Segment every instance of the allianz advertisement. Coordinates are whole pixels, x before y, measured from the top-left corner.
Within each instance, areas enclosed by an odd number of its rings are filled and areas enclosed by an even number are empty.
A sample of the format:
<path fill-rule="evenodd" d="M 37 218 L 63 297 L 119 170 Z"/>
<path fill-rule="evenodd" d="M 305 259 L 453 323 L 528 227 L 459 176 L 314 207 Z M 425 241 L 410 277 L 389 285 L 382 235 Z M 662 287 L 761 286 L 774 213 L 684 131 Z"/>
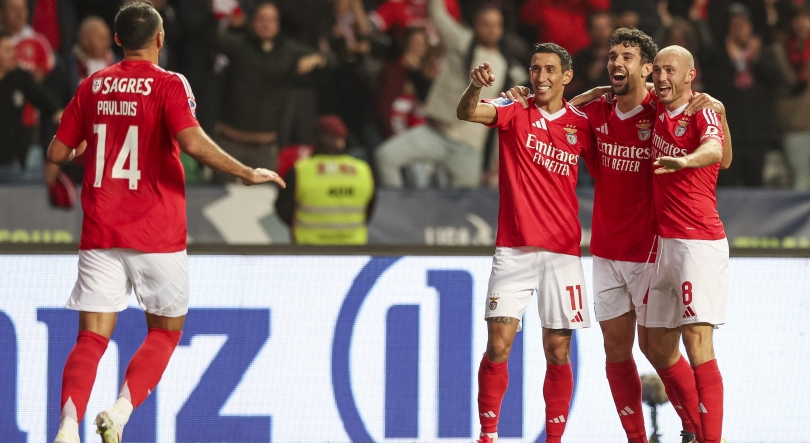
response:
<path fill-rule="evenodd" d="M 124 431 L 125 442 L 470 442 L 478 438 L 476 371 L 487 340 L 483 313 L 491 257 L 227 256 L 190 256 L 192 302 L 183 337 L 159 386 L 135 413 Z M 810 443 L 810 259 L 736 258 L 731 260 L 728 323 L 715 332 L 717 356 L 725 384 L 724 436 L 729 442 Z M 62 366 L 75 341 L 77 314 L 62 308 L 76 279 L 76 255 L 4 256 L 0 256 L 0 442 L 5 443 L 50 443 L 58 426 Z M 564 443 L 626 442 L 605 376 L 601 331 L 596 327 L 575 333 L 572 354 L 576 386 Z M 537 309 L 527 309 L 524 332 L 518 334 L 509 364 L 510 385 L 503 405 L 500 432 L 503 442 L 544 442 L 543 385 L 545 366 Z M 118 327 L 101 362 L 82 430 L 83 441 L 97 441 L 91 419 L 115 400 L 124 368 L 145 335 L 145 321 L 134 305 L 119 316 Z M 658 419 L 663 442 L 679 442 L 680 423 L 669 403 L 659 408 Z M 635 353 L 641 374 L 654 372 L 639 351 Z M 591 259 L 583 258 L 586 276 L 591 281 Z M 651 433 L 650 411 L 644 406 L 647 428 Z"/>

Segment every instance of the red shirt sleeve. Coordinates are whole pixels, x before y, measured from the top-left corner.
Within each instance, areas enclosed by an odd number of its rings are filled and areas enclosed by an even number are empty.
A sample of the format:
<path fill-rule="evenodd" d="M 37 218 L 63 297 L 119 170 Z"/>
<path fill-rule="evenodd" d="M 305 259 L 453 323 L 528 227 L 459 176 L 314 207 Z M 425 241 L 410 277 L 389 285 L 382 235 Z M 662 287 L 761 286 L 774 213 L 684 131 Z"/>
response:
<path fill-rule="evenodd" d="M 518 109 L 521 105 L 506 98 L 501 97 L 496 99 L 486 100 L 480 101 L 483 103 L 488 103 L 495 106 L 497 112 L 495 122 L 486 126 L 505 130 L 511 128 L 513 125 L 514 117 Z M 527 99 L 531 102 L 531 98 Z"/>
<path fill-rule="evenodd" d="M 716 139 L 722 146 L 724 143 L 724 134 L 721 121 L 721 116 L 711 109 L 702 109 L 695 114 L 696 117 L 695 121 L 699 132 L 700 144 L 702 144 L 709 139 Z"/>
<path fill-rule="evenodd" d="M 196 116 L 196 102 L 188 82 L 182 74 L 175 73 L 168 78 L 166 90 L 164 97 L 165 122 L 172 137 L 176 137 L 177 134 L 184 129 L 191 127 L 199 126 Z"/>
<path fill-rule="evenodd" d="M 55 137 L 69 147 L 75 149 L 85 140 L 84 127 L 84 116 L 81 109 L 81 98 L 82 94 L 85 89 L 82 84 L 75 95 L 68 104 L 63 113 Z"/>

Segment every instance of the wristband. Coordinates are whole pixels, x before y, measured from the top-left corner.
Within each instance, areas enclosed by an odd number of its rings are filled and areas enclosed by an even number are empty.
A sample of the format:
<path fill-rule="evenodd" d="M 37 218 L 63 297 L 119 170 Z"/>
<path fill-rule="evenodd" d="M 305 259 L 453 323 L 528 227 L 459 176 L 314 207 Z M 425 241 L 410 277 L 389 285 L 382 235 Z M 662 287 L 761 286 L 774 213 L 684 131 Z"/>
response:
<path fill-rule="evenodd" d="M 481 89 L 483 86 L 474 79 L 471 79 L 471 82 L 472 86 L 478 89 Z"/>

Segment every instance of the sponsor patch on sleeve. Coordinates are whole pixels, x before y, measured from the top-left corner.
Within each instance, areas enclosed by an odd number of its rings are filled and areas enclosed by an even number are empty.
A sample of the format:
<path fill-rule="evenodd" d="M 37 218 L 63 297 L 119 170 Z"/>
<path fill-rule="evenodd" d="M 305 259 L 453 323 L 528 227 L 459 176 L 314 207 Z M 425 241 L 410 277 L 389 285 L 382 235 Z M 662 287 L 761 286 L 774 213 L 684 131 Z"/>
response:
<path fill-rule="evenodd" d="M 493 106 L 500 107 L 507 106 L 513 103 L 514 102 L 505 97 L 500 97 L 496 99 L 495 99 L 490 102 Z"/>

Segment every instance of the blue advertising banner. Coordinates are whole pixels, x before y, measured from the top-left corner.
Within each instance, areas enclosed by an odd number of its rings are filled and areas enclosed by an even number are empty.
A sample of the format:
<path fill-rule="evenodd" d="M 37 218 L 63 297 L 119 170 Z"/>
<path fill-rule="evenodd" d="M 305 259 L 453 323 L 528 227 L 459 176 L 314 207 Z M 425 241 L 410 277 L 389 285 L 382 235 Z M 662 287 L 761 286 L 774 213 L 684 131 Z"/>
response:
<path fill-rule="evenodd" d="M 190 256 L 191 304 L 182 339 L 157 389 L 135 413 L 124 431 L 124 441 L 145 443 L 260 442 L 470 442 L 478 436 L 476 371 L 487 340 L 484 306 L 491 259 L 487 257 L 238 256 Z M 715 331 L 715 348 L 725 387 L 724 437 L 732 442 L 810 443 L 810 288 L 807 284 L 810 259 L 734 258 L 730 260 L 730 292 L 726 324 Z M 0 255 L 0 440 L 4 443 L 50 443 L 58 426 L 62 367 L 77 335 L 77 312 L 62 309 L 77 276 L 76 255 Z M 564 439 L 567 443 L 626 442 L 605 375 L 602 336 L 597 327 L 576 331 L 571 351 L 576 385 Z M 545 366 L 541 329 L 535 309 L 529 308 L 524 318 L 525 328 L 516 338 L 509 363 L 509 386 L 501 412 L 500 435 L 506 442 L 544 442 L 543 389 Z M 97 441 L 91 420 L 115 401 L 126 365 L 146 333 L 144 318 L 133 296 L 130 307 L 119 315 L 117 328 L 100 366 L 81 432 L 83 441 Z M 680 421 L 669 403 L 659 408 L 658 418 L 664 442 L 679 441 Z M 641 374 L 655 373 L 637 349 L 634 356 Z M 592 259 L 582 258 L 587 282 L 592 281 Z M 643 409 L 648 431 L 652 429 L 648 408 Z"/>

